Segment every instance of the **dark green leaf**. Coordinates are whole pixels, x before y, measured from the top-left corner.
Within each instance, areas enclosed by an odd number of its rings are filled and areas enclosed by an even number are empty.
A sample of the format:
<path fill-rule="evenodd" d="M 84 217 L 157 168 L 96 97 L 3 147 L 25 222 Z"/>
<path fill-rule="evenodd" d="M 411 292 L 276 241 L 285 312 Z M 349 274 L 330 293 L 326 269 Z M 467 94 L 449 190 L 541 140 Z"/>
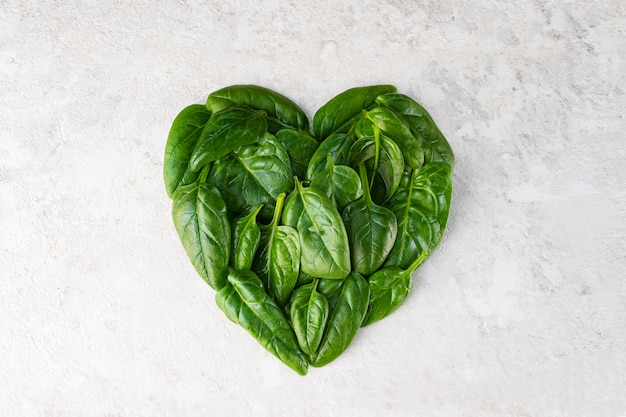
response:
<path fill-rule="evenodd" d="M 424 157 L 425 163 L 440 161 L 446 162 L 452 167 L 454 167 L 455 160 L 453 152 L 449 144 L 439 129 L 430 115 L 421 105 L 411 98 L 405 95 L 397 93 L 388 93 L 379 96 L 376 101 L 381 105 L 390 108 L 400 115 L 404 119 L 421 142 L 424 150 Z"/>
<path fill-rule="evenodd" d="M 318 188 L 326 192 L 326 193 L 336 206 L 340 210 L 352 202 L 360 198 L 363 193 L 362 185 L 358 174 L 350 167 L 343 165 L 335 165 L 332 161 L 329 155 L 328 160 L 327 169 L 318 171 L 314 174 L 310 181 L 310 185 Z"/>
<path fill-rule="evenodd" d="M 347 165 L 349 150 L 357 138 L 352 134 L 338 133 L 330 136 L 323 141 L 310 159 L 306 175 L 307 179 L 311 179 L 317 172 L 328 170 L 328 156 L 330 156 L 332 161 L 335 165 Z"/>
<path fill-rule="evenodd" d="M 318 284 L 317 291 L 326 297 L 329 303 L 329 306 L 332 311 L 337 303 L 338 298 L 345 279 L 340 280 L 336 279 L 318 279 Z"/>
<path fill-rule="evenodd" d="M 300 271 L 296 285 L 296 289 L 302 286 L 313 282 L 316 278 L 301 271 Z"/>
<path fill-rule="evenodd" d="M 349 244 L 344 224 L 338 211 L 326 194 L 316 187 L 303 187 L 300 182 L 296 181 L 297 188 L 292 193 L 297 193 L 297 197 L 291 197 L 285 207 L 283 214 L 283 223 L 297 229 L 300 239 L 302 256 L 300 269 L 304 272 L 315 277 L 324 278 L 340 279 L 346 277 L 350 270 Z"/>
<path fill-rule="evenodd" d="M 172 215 L 175 227 L 183 245 L 191 261 L 199 275 L 213 288 L 218 290 L 225 284 L 227 275 L 230 245 L 230 226 L 227 215 L 226 206 L 217 188 L 207 183 L 196 183 L 178 188 L 173 197 L 173 204 Z"/>
<path fill-rule="evenodd" d="M 320 367 L 329 363 L 335 359 L 347 349 L 356 334 L 362 323 L 368 308 L 370 292 L 367 281 L 361 275 L 356 272 L 350 273 L 341 287 L 338 299 L 331 313 L 318 351 L 314 354 L 310 356 L 310 362 L 312 366 Z"/>
<path fill-rule="evenodd" d="M 394 213 L 390 210 L 374 203 L 369 194 L 367 177 L 365 167 L 362 163 L 359 168 L 364 191 L 363 197 L 347 206 L 343 213 L 343 219 L 348 234 L 353 270 L 367 276 L 376 271 L 383 263 L 394 245 L 397 233 L 397 222 Z"/>
<path fill-rule="evenodd" d="M 395 112 L 386 107 L 378 107 L 364 113 L 365 117 L 369 120 L 397 144 L 402 153 L 405 164 L 414 169 L 420 168 L 423 164 L 424 160 L 424 152 L 422 148 L 422 144 L 405 123 Z"/>
<path fill-rule="evenodd" d="M 255 254 L 259 246 L 261 233 L 256 219 L 258 214 L 263 206 L 259 205 L 246 215 L 239 217 L 233 222 L 232 233 L 231 266 L 238 270 L 247 270 L 251 269 Z"/>
<path fill-rule="evenodd" d="M 306 357 L 300 349 L 296 337 L 288 320 L 282 310 L 264 290 L 261 280 L 252 271 L 232 271 L 228 276 L 228 281 L 222 290 L 215 295 L 217 304 L 230 320 L 240 325 L 250 333 L 261 345 L 287 365 L 303 376 L 307 373 L 308 365 Z"/>
<path fill-rule="evenodd" d="M 411 274 L 421 263 L 426 258 L 427 253 L 423 252 L 407 270 L 394 266 L 379 269 L 367 279 L 370 289 L 370 302 L 363 326 L 369 325 L 386 317 L 398 309 L 406 299 L 412 288 Z"/>
<path fill-rule="evenodd" d="M 285 194 L 283 193 L 277 198 L 273 219 L 269 225 L 261 227 L 261 240 L 257 256 L 254 265 L 254 270 L 265 284 L 267 291 L 281 307 L 286 305 L 297 282 L 299 276 L 301 252 L 299 235 L 295 228 L 284 225 L 279 225 Z"/>
<path fill-rule="evenodd" d="M 329 306 L 326 297 L 315 290 L 317 286 L 317 281 L 300 287 L 294 292 L 290 308 L 291 322 L 298 341 L 301 348 L 304 353 L 310 355 L 316 351 L 321 341 L 329 314 Z"/>
<path fill-rule="evenodd" d="M 216 185 L 222 194 L 231 213 L 239 214 L 259 205 L 264 205 L 259 216 L 265 219 L 271 218 L 276 199 L 280 193 L 292 191 L 293 185 L 293 177 L 287 153 L 283 146 L 279 143 L 273 135 L 267 133 L 259 143 L 247 145 L 213 163 L 208 181 Z"/>
<path fill-rule="evenodd" d="M 353 167 L 357 167 L 361 163 L 365 164 L 368 173 L 370 193 L 374 202 L 382 204 L 394 193 L 398 186 L 405 167 L 402 151 L 394 141 L 380 132 L 380 129 L 367 119 L 363 119 L 357 125 L 355 132 L 359 139 L 352 145 L 348 157 L 348 164 Z"/>
<path fill-rule="evenodd" d="M 375 103 L 375 100 L 378 95 L 391 92 L 396 92 L 396 87 L 389 85 L 370 86 L 353 88 L 345 91 L 337 95 L 324 105 L 315 113 L 313 121 L 313 129 L 315 137 L 319 140 L 326 138 L 347 122 Z"/>
<path fill-rule="evenodd" d="M 242 146 L 252 144 L 260 140 L 267 131 L 267 124 L 264 112 L 244 107 L 236 106 L 214 113 L 205 126 L 197 143 L 190 160 L 190 167 L 192 171 L 199 171 L 202 167 L 227 155 Z"/>
<path fill-rule="evenodd" d="M 292 129 L 282 129 L 276 133 L 276 137 L 285 148 L 289 156 L 293 173 L 295 175 L 301 180 L 305 179 L 307 168 L 310 160 L 320 144 L 315 139 L 306 133 Z"/>
<path fill-rule="evenodd" d="M 274 133 L 284 127 L 291 127 L 303 131 L 308 131 L 309 127 L 308 119 L 306 115 L 293 101 L 282 95 L 274 91 L 263 87 L 252 85 L 234 85 L 215 91 L 208 96 L 206 107 L 212 111 L 217 112 L 236 105 L 244 105 L 255 109 L 267 111 L 268 117 L 268 121 L 270 125 L 270 131 Z"/>
<path fill-rule="evenodd" d="M 170 129 L 165 149 L 163 173 L 166 190 L 169 197 L 172 197 L 174 193 L 179 187 L 193 183 L 198 178 L 199 174 L 191 171 L 189 167 L 189 163 L 192 153 L 204 127 L 211 115 L 211 112 L 207 110 L 205 106 L 195 104 L 187 107 L 180 112 L 175 119 Z"/>
<path fill-rule="evenodd" d="M 387 203 L 386 207 L 393 211 L 397 219 L 398 225 L 398 234 L 393 248 L 386 261 L 384 266 L 397 266 L 401 268 L 408 268 L 419 255 L 425 251 L 429 253 L 437 246 L 443 235 L 449 214 L 452 189 L 451 167 L 445 162 L 431 162 L 419 170 L 405 172 L 397 191 Z"/>

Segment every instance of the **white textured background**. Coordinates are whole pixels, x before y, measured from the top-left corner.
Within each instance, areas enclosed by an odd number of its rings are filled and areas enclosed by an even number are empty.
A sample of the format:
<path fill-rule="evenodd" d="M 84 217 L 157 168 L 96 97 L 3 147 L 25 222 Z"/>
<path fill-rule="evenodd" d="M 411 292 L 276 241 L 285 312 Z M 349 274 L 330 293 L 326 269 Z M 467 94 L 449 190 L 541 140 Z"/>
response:
<path fill-rule="evenodd" d="M 533 417 L 626 416 L 626 224 L 625 165 L 626 7 L 623 1 L 481 0 L 444 2 L 397 0 L 329 1 L 202 2 L 66 1 L 0 1 L 0 415 L 4 416 L 137 417 L 144 416 L 442 416 Z M 425 105 L 450 141 L 457 156 L 453 209 L 445 240 L 416 276 L 415 290 L 397 314 L 360 332 L 348 351 L 334 362 L 301 378 L 260 347 L 246 332 L 228 321 L 215 305 L 212 290 L 196 275 L 177 238 L 162 181 L 162 158 L 167 133 L 174 116 L 189 103 L 202 103 L 209 92 L 234 83 L 255 83 L 283 92 L 311 114 L 332 96 L 352 86 L 390 82 Z"/>

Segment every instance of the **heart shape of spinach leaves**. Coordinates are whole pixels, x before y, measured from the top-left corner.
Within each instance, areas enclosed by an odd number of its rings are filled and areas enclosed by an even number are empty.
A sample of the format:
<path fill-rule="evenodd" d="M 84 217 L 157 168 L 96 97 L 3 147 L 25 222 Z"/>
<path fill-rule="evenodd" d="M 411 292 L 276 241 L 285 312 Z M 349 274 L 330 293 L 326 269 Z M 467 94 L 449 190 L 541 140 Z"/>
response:
<path fill-rule="evenodd" d="M 173 200 L 172 216 L 175 228 L 197 273 L 216 291 L 216 303 L 229 319 L 245 328 L 265 348 L 301 375 L 307 374 L 309 365 L 319 367 L 329 363 L 345 351 L 360 328 L 387 317 L 404 302 L 412 288 L 411 274 L 439 244 L 445 229 L 450 207 L 454 158 L 451 148 L 427 111 L 413 99 L 397 92 L 391 84 L 352 88 L 334 97 L 314 114 L 312 128 L 305 113 L 291 99 L 266 88 L 250 85 L 235 85 L 210 93 L 205 105 L 193 104 L 182 110 L 173 122 L 166 145 L 164 163 L 164 181 L 168 196 Z"/>

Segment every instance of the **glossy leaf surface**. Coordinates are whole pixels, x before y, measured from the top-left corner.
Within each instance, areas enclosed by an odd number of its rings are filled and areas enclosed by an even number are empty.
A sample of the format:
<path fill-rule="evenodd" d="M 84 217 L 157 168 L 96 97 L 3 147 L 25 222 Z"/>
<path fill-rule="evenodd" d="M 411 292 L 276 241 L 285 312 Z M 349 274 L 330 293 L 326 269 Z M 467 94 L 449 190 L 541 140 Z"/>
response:
<path fill-rule="evenodd" d="M 244 145 L 252 144 L 260 140 L 267 131 L 267 123 L 264 112 L 239 106 L 229 108 L 213 114 L 205 126 L 199 138 L 190 160 L 190 169 L 195 172 L 211 162 L 215 161 Z"/>
<path fill-rule="evenodd" d="M 328 159 L 329 155 L 334 165 L 347 165 L 349 151 L 356 139 L 356 137 L 352 134 L 338 133 L 330 136 L 322 142 L 311 158 L 308 165 L 306 177 L 310 179 L 318 172 L 328 170 Z"/>
<path fill-rule="evenodd" d="M 176 117 L 170 129 L 165 149 L 163 172 L 164 181 L 167 193 L 170 198 L 179 187 L 193 183 L 198 178 L 199 173 L 190 171 L 189 162 L 194 149 L 199 139 L 203 129 L 212 114 L 206 107 L 198 104 L 193 104 L 182 110 Z"/>
<path fill-rule="evenodd" d="M 306 115 L 293 101 L 281 94 L 267 88 L 254 85 L 233 85 L 213 92 L 207 97 L 206 107 L 212 111 L 215 112 L 237 105 L 244 105 L 255 109 L 264 110 L 273 121 L 270 120 L 270 128 L 273 133 L 285 127 L 291 127 L 303 131 L 308 131 L 309 127 L 309 122 Z"/>
<path fill-rule="evenodd" d="M 172 212 L 173 222 L 183 245 L 193 265 L 200 276 L 213 288 L 218 290 L 225 284 L 228 271 L 228 265 L 230 246 L 230 225 L 228 220 L 226 206 L 217 188 L 209 184 L 196 182 L 179 188 L 174 195 Z"/>
<path fill-rule="evenodd" d="M 231 263 L 234 269 L 241 270 L 247 270 L 251 269 L 255 254 L 259 246 L 261 234 L 259 226 L 257 222 L 257 215 L 263 206 L 259 205 L 246 215 L 238 217 L 233 223 L 232 230 L 232 236 Z"/>
<path fill-rule="evenodd" d="M 361 326 L 368 308 L 370 291 L 368 284 L 364 277 L 355 272 L 351 272 L 348 276 L 342 286 L 336 303 L 331 313 L 318 351 L 309 357 L 311 365 L 318 367 L 325 365 L 333 361 L 347 349 Z"/>
<path fill-rule="evenodd" d="M 424 161 L 424 152 L 422 148 L 421 143 L 404 121 L 400 119 L 395 112 L 385 107 L 378 107 L 366 112 L 365 117 L 369 120 L 397 144 L 402 153 L 405 164 L 412 168 L 416 169 L 422 166 Z"/>
<path fill-rule="evenodd" d="M 426 165 L 420 170 L 406 171 L 396 192 L 385 206 L 395 213 L 398 224 L 398 234 L 394 245 L 385 264 L 387 266 L 397 266 L 401 268 L 408 268 L 419 255 L 425 251 L 430 253 L 441 240 L 445 229 L 449 213 L 452 188 L 451 167 L 445 162 L 433 162 Z"/>
<path fill-rule="evenodd" d="M 425 163 L 440 161 L 448 163 L 453 169 L 455 161 L 453 152 L 448 142 L 437 126 L 429 113 L 417 102 L 411 98 L 405 95 L 397 93 L 388 93 L 378 97 L 376 101 L 381 105 L 389 108 L 400 114 L 421 141 L 424 152 L 424 159 Z"/>
<path fill-rule="evenodd" d="M 294 292 L 290 308 L 291 322 L 300 347 L 305 354 L 310 355 L 316 351 L 321 341 L 329 314 L 329 305 L 326 297 L 317 291 L 317 281 L 300 287 Z"/>
<path fill-rule="evenodd" d="M 424 252 L 406 269 L 402 269 L 398 267 L 394 266 L 383 268 L 378 270 L 368 278 L 368 282 L 370 289 L 370 300 L 367 314 L 363 323 L 363 326 L 369 325 L 386 317 L 398 309 L 404 302 L 408 296 L 412 288 L 412 283 L 411 274 L 421 263 L 426 257 L 428 253 Z"/>
<path fill-rule="evenodd" d="M 301 248 L 301 270 L 305 273 L 320 278 L 340 279 L 346 277 L 350 271 L 350 261 L 348 237 L 340 215 L 333 203 L 323 191 L 314 187 L 303 187 L 301 183 L 296 181 L 297 187 L 293 193 L 298 193 L 286 204 L 283 216 L 283 223 L 297 229 L 300 238 Z"/>
<path fill-rule="evenodd" d="M 217 186 L 231 212 L 238 214 L 258 205 L 264 205 L 260 215 L 265 218 L 271 218 L 276 199 L 280 193 L 292 191 L 293 185 L 293 177 L 287 152 L 272 134 L 267 133 L 259 143 L 247 145 L 213 163 L 208 181 Z"/>
<path fill-rule="evenodd" d="M 375 103 L 376 97 L 381 94 L 392 92 L 396 92 L 396 87 L 389 85 L 377 85 L 375 86 L 358 87 L 346 90 L 334 97 L 321 107 L 315 114 L 313 120 L 313 129 L 315 137 L 321 140 L 329 136 L 347 122 Z"/>
<path fill-rule="evenodd" d="M 353 270 L 367 276 L 376 271 L 384 262 L 394 245 L 397 233 L 397 222 L 394 213 L 390 210 L 373 202 L 370 196 L 367 184 L 367 178 L 365 167 L 362 163 L 360 169 L 361 180 L 363 184 L 364 192 L 363 197 L 347 206 L 343 213 L 343 219 L 348 234 Z"/>
<path fill-rule="evenodd" d="M 363 194 L 362 184 L 358 174 L 351 167 L 344 165 L 335 165 L 332 161 L 330 156 L 328 156 L 327 169 L 316 172 L 310 180 L 310 185 L 325 191 L 333 203 L 341 210 L 350 203 L 360 198 Z"/>
<path fill-rule="evenodd" d="M 267 291 L 281 307 L 286 305 L 297 282 L 300 270 L 300 264 L 301 252 L 299 235 L 295 228 L 279 224 L 282 212 L 285 193 L 278 196 L 272 221 L 269 225 L 261 227 L 261 240 L 254 266 L 254 270 L 264 283 Z"/>
<path fill-rule="evenodd" d="M 380 204 L 384 202 L 394 193 L 398 186 L 405 168 L 404 159 L 401 150 L 393 140 L 381 133 L 380 129 L 368 120 L 364 119 L 358 123 L 355 132 L 359 139 L 352 145 L 348 157 L 348 164 L 353 167 L 357 167 L 361 163 L 365 164 L 369 180 L 370 193 L 373 201 Z"/>
<path fill-rule="evenodd" d="M 251 271 L 232 271 L 228 276 L 227 284 L 216 294 L 216 301 L 218 306 L 227 316 L 230 320 L 240 325 L 245 329 L 265 348 L 288 366 L 300 374 L 305 375 L 308 369 L 308 363 L 306 357 L 299 347 L 297 340 L 289 321 L 279 306 L 265 291 L 261 280 Z"/>
<path fill-rule="evenodd" d="M 293 174 L 295 175 L 301 180 L 305 179 L 308 165 L 311 158 L 319 146 L 319 143 L 312 137 L 306 133 L 292 129 L 283 129 L 278 131 L 275 136 L 284 147 L 288 154 L 290 159 Z"/>

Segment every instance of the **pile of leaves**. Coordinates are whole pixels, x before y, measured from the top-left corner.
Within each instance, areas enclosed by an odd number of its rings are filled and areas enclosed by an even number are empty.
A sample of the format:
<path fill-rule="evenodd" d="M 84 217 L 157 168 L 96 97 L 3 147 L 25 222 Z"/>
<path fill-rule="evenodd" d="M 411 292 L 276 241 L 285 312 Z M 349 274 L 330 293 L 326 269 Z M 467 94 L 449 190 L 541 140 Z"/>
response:
<path fill-rule="evenodd" d="M 195 270 L 216 292 L 216 303 L 229 319 L 245 328 L 260 344 L 299 374 L 307 374 L 309 364 L 318 368 L 332 361 L 347 349 L 359 329 L 391 314 L 404 302 L 412 288 L 411 275 L 441 241 L 449 214 L 452 186 L 453 151 L 427 111 L 413 99 L 397 92 L 394 86 L 382 85 L 352 88 L 334 97 L 315 113 L 311 129 L 307 116 L 293 101 L 267 88 L 251 85 L 235 85 L 210 93 L 205 105 L 193 104 L 182 110 L 173 122 L 165 149 L 164 178 L 167 194 L 173 201 L 172 215 L 175 227 Z"/>

